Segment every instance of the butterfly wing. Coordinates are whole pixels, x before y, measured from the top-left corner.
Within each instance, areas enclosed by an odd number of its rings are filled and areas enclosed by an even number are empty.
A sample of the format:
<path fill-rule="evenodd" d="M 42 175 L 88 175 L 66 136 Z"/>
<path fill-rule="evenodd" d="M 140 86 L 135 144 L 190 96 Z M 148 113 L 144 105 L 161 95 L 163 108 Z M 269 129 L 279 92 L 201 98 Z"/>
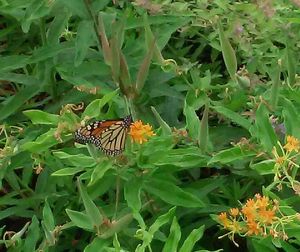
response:
<path fill-rule="evenodd" d="M 100 143 L 101 149 L 106 155 L 113 156 L 121 154 L 124 151 L 125 147 L 127 133 L 129 128 L 132 121 L 131 116 L 127 116 L 121 121 L 116 122 L 103 131 L 102 132 L 100 136 Z"/>
<path fill-rule="evenodd" d="M 75 133 L 75 141 L 83 144 L 90 143 L 101 149 L 106 155 L 113 156 L 121 154 L 124 151 L 126 138 L 128 129 L 132 121 L 131 116 L 127 116 L 122 119 L 111 120 L 97 121 L 79 129 Z"/>

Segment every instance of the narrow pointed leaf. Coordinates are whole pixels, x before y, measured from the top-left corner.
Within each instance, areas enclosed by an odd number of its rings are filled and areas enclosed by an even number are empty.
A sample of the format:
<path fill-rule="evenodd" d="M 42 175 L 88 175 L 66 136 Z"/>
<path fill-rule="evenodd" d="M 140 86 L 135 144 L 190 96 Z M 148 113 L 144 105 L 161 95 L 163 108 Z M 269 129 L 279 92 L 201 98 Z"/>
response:
<path fill-rule="evenodd" d="M 112 224 L 107 231 L 98 236 L 101 238 L 106 239 L 114 235 L 114 234 L 119 232 L 125 228 L 133 219 L 133 215 L 131 214 L 127 214 L 119 219 L 113 223 Z"/>
<path fill-rule="evenodd" d="M 101 115 L 101 109 L 115 97 L 119 92 L 119 90 L 117 89 L 105 95 L 100 99 L 97 99 L 91 102 L 86 108 L 82 116 L 82 118 L 86 117 L 87 116 L 91 118 L 95 118 Z"/>
<path fill-rule="evenodd" d="M 154 42 L 156 41 L 152 41 L 151 47 L 149 49 L 142 63 L 137 75 L 136 84 L 136 89 L 138 93 L 140 93 L 144 86 L 148 73 L 150 67 L 151 61 L 153 55 L 154 47 Z"/>
<path fill-rule="evenodd" d="M 89 217 L 85 214 L 81 212 L 75 211 L 68 209 L 66 209 L 66 212 L 69 217 L 75 226 L 82 228 L 86 230 L 92 231 L 93 229 L 93 225 Z"/>
<path fill-rule="evenodd" d="M 200 121 L 196 113 L 194 108 L 188 105 L 186 101 L 185 103 L 183 113 L 184 113 L 186 120 L 186 126 L 188 130 L 190 137 L 191 137 L 196 140 L 199 140 L 200 130 Z"/>
<path fill-rule="evenodd" d="M 208 133 L 209 135 L 208 128 L 208 104 L 206 104 L 205 107 L 203 115 L 201 120 L 200 127 L 199 145 L 200 149 L 204 152 L 207 150 L 208 140 L 209 138 Z"/>
<path fill-rule="evenodd" d="M 272 149 L 276 144 L 277 146 L 277 138 L 269 118 L 269 113 L 267 109 L 264 104 L 261 103 L 259 107 L 256 112 L 256 120 L 255 125 L 256 123 L 256 129 L 255 134 L 256 136 L 263 146 L 265 151 L 271 153 Z"/>
<path fill-rule="evenodd" d="M 117 233 L 115 233 L 113 241 L 113 245 L 115 250 L 115 252 L 121 252 L 121 246 L 119 240 L 118 242 L 118 238 Z"/>
<path fill-rule="evenodd" d="M 299 128 L 300 122 L 300 115 L 299 111 L 295 106 L 292 101 L 291 101 L 288 99 L 284 99 L 283 102 L 283 108 L 284 126 L 285 127 L 284 129 L 287 133 L 288 134 L 292 135 L 297 138 L 300 139 L 300 126 Z"/>
<path fill-rule="evenodd" d="M 149 24 L 147 15 L 145 13 L 143 20 L 144 18 L 145 34 L 145 38 L 148 50 L 150 50 L 150 49 L 152 46 L 153 40 L 154 42 L 154 53 L 153 58 L 155 62 L 161 65 L 164 65 L 164 61 L 165 61 L 158 46 L 152 31 Z"/>
<path fill-rule="evenodd" d="M 109 160 L 103 160 L 101 163 L 97 164 L 93 171 L 93 172 L 91 176 L 90 182 L 89 182 L 88 186 L 90 186 L 96 183 L 100 180 L 102 179 L 105 174 L 109 169 L 114 168 Z"/>
<path fill-rule="evenodd" d="M 155 107 L 151 106 L 151 109 L 153 113 L 156 118 L 157 121 L 162 129 L 163 134 L 166 135 L 171 135 L 172 133 L 172 131 L 169 125 L 164 121 L 156 110 Z"/>
<path fill-rule="evenodd" d="M 249 130 L 251 126 L 251 122 L 243 117 L 237 113 L 223 106 L 213 106 L 212 108 L 219 113 L 226 117 L 230 119 L 234 122 L 246 129 Z"/>
<path fill-rule="evenodd" d="M 192 252 L 193 250 L 193 248 L 196 242 L 202 238 L 204 231 L 204 225 L 197 229 L 193 229 L 193 230 L 186 239 L 183 244 L 179 251 L 180 252 Z"/>
<path fill-rule="evenodd" d="M 118 35 L 116 34 L 114 34 L 114 35 L 110 41 L 111 51 L 112 60 L 111 67 L 112 75 L 113 79 L 116 84 L 119 84 L 120 70 L 120 56 L 121 52 L 119 45 Z"/>
<path fill-rule="evenodd" d="M 85 247 L 84 252 L 86 252 L 107 251 L 106 249 L 105 251 L 105 249 L 109 243 L 105 240 L 98 237 L 95 237 L 93 241 L 87 246 Z"/>
<path fill-rule="evenodd" d="M 5 119 L 9 116 L 18 111 L 23 105 L 26 102 L 31 98 L 37 94 L 38 94 L 41 88 L 41 85 L 29 85 L 31 86 L 27 86 L 24 88 L 19 90 L 19 92 L 9 99 L 7 99 L 7 102 L 2 105 L 0 109 L 0 121 L 4 120 Z"/>
<path fill-rule="evenodd" d="M 272 77 L 271 75 L 272 83 L 271 91 L 270 102 L 271 106 L 274 111 L 276 111 L 278 101 L 279 97 L 280 85 L 280 77 L 281 73 L 279 65 L 278 67 L 277 65 L 276 70 Z"/>
<path fill-rule="evenodd" d="M 165 180 L 157 179 L 152 178 L 151 181 L 145 183 L 144 188 L 150 193 L 155 195 L 164 201 L 172 205 L 187 207 L 203 207 L 204 203 L 202 201 L 192 194 L 186 191 L 185 191 L 176 185 L 171 182 Z"/>
<path fill-rule="evenodd" d="M 94 32 L 93 25 L 92 21 L 82 20 L 79 24 L 78 26 L 76 39 L 75 46 L 75 58 L 74 63 L 75 67 L 79 66 L 83 61 L 86 56 L 87 53 L 89 48 L 92 44 L 94 39 Z"/>
<path fill-rule="evenodd" d="M 45 200 L 45 204 L 43 210 L 43 219 L 44 223 L 48 230 L 53 231 L 55 227 L 55 223 L 52 211 L 47 200 Z"/>
<path fill-rule="evenodd" d="M 296 78 L 296 70 L 295 57 L 295 53 L 293 53 L 293 52 L 290 45 L 289 46 L 289 42 L 287 42 L 286 53 L 287 67 L 288 73 L 288 77 L 289 85 L 293 86 L 295 84 Z"/>
<path fill-rule="evenodd" d="M 256 155 L 257 154 L 254 150 L 244 149 L 243 150 L 240 146 L 236 146 L 231 148 L 223 150 L 215 154 L 214 155 L 208 163 L 208 165 L 218 162 L 223 163 L 221 164 L 226 164 L 237 160 L 241 160 L 246 158 L 247 157 L 251 157 Z"/>
<path fill-rule="evenodd" d="M 34 215 L 32 218 L 32 220 L 30 226 L 28 227 L 28 231 L 26 235 L 26 239 L 25 239 L 23 251 L 25 252 L 29 252 L 36 251 L 36 245 L 40 237 L 40 231 L 39 222 L 36 216 Z"/>
<path fill-rule="evenodd" d="M 112 61 L 111 57 L 112 57 L 111 53 L 111 49 L 106 35 L 105 28 L 102 17 L 101 12 L 98 17 L 98 36 L 100 36 L 102 49 L 104 58 L 106 64 L 111 65 L 111 61 Z"/>
<path fill-rule="evenodd" d="M 77 180 L 77 183 L 80 194 L 83 201 L 84 206 L 87 214 L 93 224 L 94 227 L 98 227 L 102 224 L 103 220 L 103 218 L 99 210 L 95 204 L 91 199 L 84 188 L 82 186 L 79 180 Z"/>
<path fill-rule="evenodd" d="M 237 62 L 236 58 L 235 53 L 228 39 L 225 34 L 220 22 L 218 22 L 218 30 L 222 53 L 226 68 L 231 78 L 234 80 L 236 79 L 235 74 L 237 70 Z"/>
<path fill-rule="evenodd" d="M 169 237 L 167 239 L 163 248 L 163 251 L 161 252 L 177 251 L 178 244 L 181 237 L 181 232 L 180 227 L 177 221 L 176 216 L 173 219 L 172 225 L 171 225 Z"/>
<path fill-rule="evenodd" d="M 173 207 L 166 213 L 158 217 L 155 221 L 149 228 L 149 232 L 152 236 L 153 235 L 159 230 L 159 228 L 169 222 L 173 217 L 175 213 L 176 207 Z"/>
<path fill-rule="evenodd" d="M 23 112 L 25 116 L 26 116 L 31 120 L 33 124 L 42 124 L 57 125 L 59 121 L 59 116 L 54 114 L 52 114 L 39 110 L 28 110 Z"/>
<path fill-rule="evenodd" d="M 53 176 L 58 176 L 56 177 L 63 176 L 69 176 L 74 175 L 79 172 L 80 172 L 85 169 L 81 167 L 76 167 L 74 168 L 65 168 L 58 170 L 50 175 Z"/>
<path fill-rule="evenodd" d="M 126 59 L 123 53 L 121 51 L 120 53 L 120 81 L 119 85 L 122 92 L 124 94 L 128 97 L 129 96 L 134 96 L 133 89 L 132 81 L 131 78 L 128 65 L 126 61 Z"/>
<path fill-rule="evenodd" d="M 128 205 L 134 212 L 139 212 L 141 208 L 141 202 L 140 193 L 143 181 L 141 178 L 134 178 L 126 182 L 124 189 L 124 195 Z"/>

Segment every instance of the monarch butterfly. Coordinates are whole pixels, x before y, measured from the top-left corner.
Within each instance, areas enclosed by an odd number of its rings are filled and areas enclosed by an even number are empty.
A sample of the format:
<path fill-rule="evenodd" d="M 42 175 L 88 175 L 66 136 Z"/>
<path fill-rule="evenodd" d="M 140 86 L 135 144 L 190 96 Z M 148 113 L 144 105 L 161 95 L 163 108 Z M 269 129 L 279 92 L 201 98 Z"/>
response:
<path fill-rule="evenodd" d="M 124 151 L 127 132 L 132 122 L 132 117 L 130 115 L 120 119 L 108 120 L 96 121 L 87 125 L 87 126 L 79 128 L 75 133 L 75 141 L 82 144 L 91 143 L 102 150 L 105 154 L 111 156 L 115 156 L 120 154 Z"/>

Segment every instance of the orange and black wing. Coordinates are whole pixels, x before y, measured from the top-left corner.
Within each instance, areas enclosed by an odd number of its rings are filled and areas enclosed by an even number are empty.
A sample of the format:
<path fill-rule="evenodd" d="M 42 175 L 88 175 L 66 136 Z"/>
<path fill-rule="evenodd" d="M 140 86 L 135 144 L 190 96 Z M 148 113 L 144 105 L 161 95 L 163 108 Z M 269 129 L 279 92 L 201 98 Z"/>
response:
<path fill-rule="evenodd" d="M 125 147 L 127 133 L 130 126 L 132 122 L 132 120 L 131 116 L 126 116 L 126 117 L 121 120 L 123 121 L 120 121 L 116 122 L 102 132 L 100 138 L 100 147 L 101 149 L 106 155 L 113 156 L 121 154 L 124 151 Z"/>
<path fill-rule="evenodd" d="M 125 147 L 125 143 L 128 129 L 132 121 L 131 116 L 127 116 L 122 119 L 99 121 L 97 121 L 79 129 L 75 133 L 75 141 L 84 144 L 88 143 L 92 143 L 103 151 L 106 155 L 113 156 L 118 155 L 122 153 Z"/>

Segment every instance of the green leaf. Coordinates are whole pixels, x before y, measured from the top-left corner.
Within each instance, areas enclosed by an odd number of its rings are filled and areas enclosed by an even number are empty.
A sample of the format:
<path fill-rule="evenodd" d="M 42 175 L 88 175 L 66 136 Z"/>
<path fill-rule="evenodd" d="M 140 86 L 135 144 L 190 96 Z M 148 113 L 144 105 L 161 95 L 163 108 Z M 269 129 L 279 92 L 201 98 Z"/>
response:
<path fill-rule="evenodd" d="M 193 107 L 190 106 L 185 102 L 183 113 L 184 113 L 186 120 L 186 126 L 189 132 L 189 135 L 194 139 L 198 140 L 200 136 L 200 121 Z"/>
<path fill-rule="evenodd" d="M 92 173 L 90 181 L 88 185 L 89 186 L 93 185 L 95 183 L 101 179 L 102 179 L 105 174 L 108 170 L 113 168 L 113 167 L 112 163 L 108 160 L 103 160 L 101 163 L 97 164 Z"/>
<path fill-rule="evenodd" d="M 141 202 L 140 193 L 143 182 L 143 181 L 141 178 L 135 177 L 125 182 L 125 186 L 124 184 L 124 195 L 128 205 L 134 212 L 139 212 L 141 208 Z"/>
<path fill-rule="evenodd" d="M 297 126 L 300 125 L 300 115 L 299 111 L 291 101 L 287 99 L 283 99 L 282 109 L 282 113 L 284 120 L 284 125 L 286 129 L 287 134 L 291 135 L 300 139 L 300 127 Z"/>
<path fill-rule="evenodd" d="M 46 150 L 49 150 L 49 148 L 59 143 L 58 141 L 54 136 L 54 135 L 56 131 L 55 129 L 50 129 L 49 131 L 41 135 L 34 141 L 30 142 L 26 142 L 22 145 L 21 146 L 21 150 L 26 150 L 32 152 L 40 153 Z"/>
<path fill-rule="evenodd" d="M 295 84 L 296 78 L 296 71 L 295 54 L 291 48 L 290 43 L 288 40 L 286 43 L 286 59 L 287 63 L 286 65 L 288 72 L 288 77 L 289 85 L 293 86 Z"/>
<path fill-rule="evenodd" d="M 256 170 L 259 174 L 263 175 L 274 174 L 274 168 L 275 162 L 272 160 L 265 160 L 258 163 L 252 164 L 250 166 L 251 168 Z"/>
<path fill-rule="evenodd" d="M 237 113 L 231 110 L 230 110 L 223 106 L 213 106 L 212 108 L 218 112 L 219 113 L 230 119 L 232 121 L 236 123 L 246 129 L 249 130 L 251 126 L 251 122 L 243 117 Z"/>
<path fill-rule="evenodd" d="M 59 116 L 54 114 L 52 114 L 39 110 L 28 110 L 23 112 L 32 122 L 34 124 L 40 124 L 53 125 L 57 125 L 59 121 Z"/>
<path fill-rule="evenodd" d="M 133 90 L 132 81 L 129 69 L 125 56 L 121 51 L 120 53 L 120 88 L 122 92 L 123 93 L 127 96 L 134 96 L 133 94 Z"/>
<path fill-rule="evenodd" d="M 152 235 L 158 231 L 160 227 L 164 225 L 170 221 L 173 217 L 175 213 L 176 207 L 172 207 L 168 212 L 158 217 L 155 221 L 149 228 L 149 233 Z"/>
<path fill-rule="evenodd" d="M 83 167 L 91 167 L 96 165 L 96 162 L 92 157 L 84 155 L 85 154 L 78 154 L 74 155 L 70 154 L 60 151 L 56 151 L 52 153 L 54 156 L 62 160 L 63 160 L 73 166 L 82 168 Z"/>
<path fill-rule="evenodd" d="M 53 246 L 55 244 L 55 240 L 54 233 L 46 227 L 44 222 L 42 219 L 41 224 L 42 228 L 43 228 L 46 240 L 47 243 L 51 246 Z"/>
<path fill-rule="evenodd" d="M 40 237 L 40 231 L 39 222 L 36 216 L 34 215 L 32 218 L 32 220 L 28 230 L 24 244 L 23 251 L 25 252 L 29 252 L 36 251 L 36 245 Z"/>
<path fill-rule="evenodd" d="M 219 36 L 222 52 L 223 57 L 226 67 L 227 70 L 231 78 L 234 80 L 236 79 L 235 74 L 237 70 L 237 62 L 235 54 L 235 52 L 232 47 L 227 37 L 226 37 L 220 22 L 218 22 L 218 30 Z"/>
<path fill-rule="evenodd" d="M 114 35 L 110 41 L 111 54 L 112 58 L 111 65 L 112 76 L 115 83 L 119 83 L 120 71 L 121 51 L 119 45 L 119 41 L 117 37 L 117 34 L 114 34 Z"/>
<path fill-rule="evenodd" d="M 18 69 L 24 67 L 29 61 L 29 57 L 24 55 L 13 55 L 9 56 L 0 57 L 0 72 L 8 71 Z"/>
<path fill-rule="evenodd" d="M 49 26 L 48 30 L 47 31 L 47 40 L 49 44 L 58 44 L 61 36 L 64 31 L 66 26 L 67 26 L 68 20 L 70 17 L 70 13 L 64 9 L 63 8 L 60 12 L 56 13 L 53 20 Z"/>
<path fill-rule="evenodd" d="M 49 231 L 53 231 L 55 227 L 55 223 L 53 214 L 51 209 L 48 203 L 47 199 L 46 198 L 45 203 L 43 210 L 43 221 L 45 226 Z"/>
<path fill-rule="evenodd" d="M 51 176 L 70 176 L 75 174 L 84 170 L 82 167 L 77 167 L 75 168 L 65 168 L 58 170 L 51 174 Z"/>
<path fill-rule="evenodd" d="M 112 59 L 112 54 L 111 50 L 107 37 L 103 20 L 103 14 L 100 12 L 98 16 L 98 27 L 99 31 L 98 32 L 100 36 L 102 49 L 103 53 L 104 60 L 107 65 L 111 65 Z"/>
<path fill-rule="evenodd" d="M 149 50 L 151 48 L 153 41 L 155 41 L 155 37 L 154 36 L 151 30 L 148 20 L 147 14 L 146 13 L 143 17 L 145 33 L 145 36 L 146 44 Z M 154 57 L 155 62 L 161 65 L 163 65 L 164 61 L 164 59 L 158 46 L 156 42 L 155 42 L 154 43 Z"/>
<path fill-rule="evenodd" d="M 185 191 L 173 183 L 163 179 L 151 178 L 151 181 L 147 181 L 144 185 L 145 190 L 152 194 L 153 194 L 160 198 L 164 201 L 172 205 L 187 207 L 203 207 L 204 203 L 199 199 L 195 196 L 190 193 Z"/>
<path fill-rule="evenodd" d="M 271 76 L 272 82 L 271 90 L 270 101 L 271 106 L 274 111 L 276 111 L 277 107 L 278 100 L 279 98 L 279 94 L 281 82 L 280 78 L 281 72 L 279 64 L 278 66 L 274 67 L 275 69 L 273 75 Z"/>
<path fill-rule="evenodd" d="M 104 251 L 104 250 L 107 246 L 108 245 L 108 241 L 105 240 L 98 237 L 96 237 L 90 244 L 85 247 L 84 252 L 89 252 Z"/>
<path fill-rule="evenodd" d="M 162 129 L 163 134 L 166 135 L 171 135 L 172 133 L 172 131 L 169 125 L 164 121 L 156 110 L 152 105 L 151 108 L 151 109 L 157 121 Z"/>
<path fill-rule="evenodd" d="M 8 99 L 7 99 L 5 103 L 2 103 L 2 105 L 0 108 L 0 121 L 4 120 L 5 119 L 9 116 L 17 112 L 24 104 L 26 102 L 40 91 L 41 86 L 33 85 L 29 85 L 31 86 L 27 86 L 19 91 L 18 93 Z"/>
<path fill-rule="evenodd" d="M 139 94 L 142 90 L 144 86 L 146 79 L 147 78 L 151 62 L 151 58 L 152 60 L 155 45 L 155 41 L 150 42 L 152 43 L 148 50 L 148 51 L 143 60 L 139 69 L 136 79 L 136 89 Z"/>
<path fill-rule="evenodd" d="M 116 233 L 121 232 L 119 231 L 124 230 L 127 225 L 132 221 L 133 217 L 133 215 L 132 214 L 128 214 L 121 217 L 121 218 L 116 221 L 114 221 L 106 231 L 100 235 L 98 237 L 106 239 L 112 236 Z"/>
<path fill-rule="evenodd" d="M 149 161 L 149 163 L 159 166 L 166 166 L 168 171 L 169 170 L 171 169 L 170 164 L 176 167 L 176 170 L 180 170 L 191 169 L 197 167 L 201 167 L 206 166 L 207 162 L 210 158 L 209 156 L 204 156 L 206 155 L 201 154 L 199 148 L 193 147 L 186 148 L 182 149 L 174 149 L 167 151 L 167 148 L 162 145 L 163 148 L 160 150 L 157 146 L 157 150 L 154 152 L 152 149 L 152 154 L 150 154 Z M 157 145 L 159 144 L 158 142 Z"/>
<path fill-rule="evenodd" d="M 115 233 L 113 241 L 113 245 L 115 249 L 115 252 L 121 252 L 121 246 L 118 240 L 118 236 L 117 233 Z"/>
<path fill-rule="evenodd" d="M 75 59 L 74 63 L 75 67 L 79 66 L 83 61 L 88 51 L 89 47 L 93 44 L 94 40 L 94 29 L 92 21 L 86 20 L 82 20 L 79 24 L 77 29 L 77 33 L 75 45 Z"/>
<path fill-rule="evenodd" d="M 116 97 L 116 96 L 119 92 L 119 90 L 118 89 L 103 96 L 103 98 L 94 100 L 94 101 L 89 104 L 86 108 L 83 114 L 82 113 L 82 118 L 86 117 L 87 116 L 90 118 L 94 118 L 99 116 L 100 114 L 101 116 L 101 110 L 103 107 L 104 106 Z"/>
<path fill-rule="evenodd" d="M 163 252 L 176 251 L 177 251 L 178 244 L 180 240 L 181 236 L 181 232 L 180 227 L 177 221 L 176 216 L 174 216 L 172 224 L 170 229 L 170 233 L 168 238 L 167 239 L 163 248 Z"/>
<path fill-rule="evenodd" d="M 87 215 L 87 214 L 81 212 L 75 211 L 68 209 L 66 209 L 66 212 L 69 217 L 74 224 L 74 225 L 86 230 L 91 231 L 94 229 L 93 224 L 90 219 Z"/>
<path fill-rule="evenodd" d="M 84 1 L 80 0 L 71 0 L 73 1 L 65 0 L 61 0 L 58 2 L 60 2 L 66 6 L 75 17 L 77 14 L 80 18 L 87 19 L 89 16 L 87 9 L 84 3 Z"/>
<path fill-rule="evenodd" d="M 269 115 L 269 113 L 264 105 L 261 103 L 256 112 L 256 123 L 255 121 L 256 127 L 256 131 L 252 133 L 256 136 L 263 146 L 265 151 L 271 153 L 272 150 L 275 145 L 277 145 L 277 138 L 273 128 L 270 122 Z"/>
<path fill-rule="evenodd" d="M 256 152 L 254 150 L 244 149 L 243 148 L 239 146 L 236 146 L 225 150 L 223 150 L 214 155 L 208 163 L 208 165 L 218 162 L 225 164 L 238 160 L 241 160 L 247 157 L 255 156 L 256 154 Z"/>
<path fill-rule="evenodd" d="M 70 42 L 66 42 L 62 43 L 49 45 L 45 45 L 34 50 L 30 59 L 29 63 L 36 63 L 41 61 L 45 61 L 47 59 L 51 58 L 55 58 L 58 54 L 63 53 L 67 50 L 71 50 L 74 48 L 74 44 Z"/>
<path fill-rule="evenodd" d="M 193 250 L 193 248 L 196 242 L 202 238 L 204 231 L 205 226 L 203 225 L 197 229 L 193 229 L 192 231 L 186 239 L 183 244 L 179 251 L 180 252 L 192 252 Z"/>
<path fill-rule="evenodd" d="M 26 9 L 25 13 L 24 18 L 21 23 L 23 32 L 26 33 L 29 31 L 31 24 L 34 20 L 42 17 L 47 15 L 51 10 L 50 1 L 47 5 L 47 2 L 42 1 L 38 0 L 33 0 L 29 6 Z"/>
<path fill-rule="evenodd" d="M 90 198 L 86 191 L 82 186 L 80 181 L 78 178 L 77 183 L 79 189 L 80 195 L 83 201 L 84 206 L 87 214 L 93 224 L 94 227 L 98 227 L 102 224 L 103 220 L 103 218 L 99 210 L 95 204 Z"/>
<path fill-rule="evenodd" d="M 205 106 L 205 107 L 201 121 L 200 126 L 199 138 L 198 139 L 200 149 L 204 152 L 207 150 L 207 147 L 209 139 L 208 121 L 208 115 L 209 107 L 207 103 Z"/>
<path fill-rule="evenodd" d="M 250 244 L 253 246 L 254 250 L 254 251 L 261 252 L 259 251 L 270 252 L 276 252 L 277 250 L 274 246 L 271 241 L 271 238 L 268 237 L 268 238 L 259 239 L 253 238 L 250 240 Z"/>

